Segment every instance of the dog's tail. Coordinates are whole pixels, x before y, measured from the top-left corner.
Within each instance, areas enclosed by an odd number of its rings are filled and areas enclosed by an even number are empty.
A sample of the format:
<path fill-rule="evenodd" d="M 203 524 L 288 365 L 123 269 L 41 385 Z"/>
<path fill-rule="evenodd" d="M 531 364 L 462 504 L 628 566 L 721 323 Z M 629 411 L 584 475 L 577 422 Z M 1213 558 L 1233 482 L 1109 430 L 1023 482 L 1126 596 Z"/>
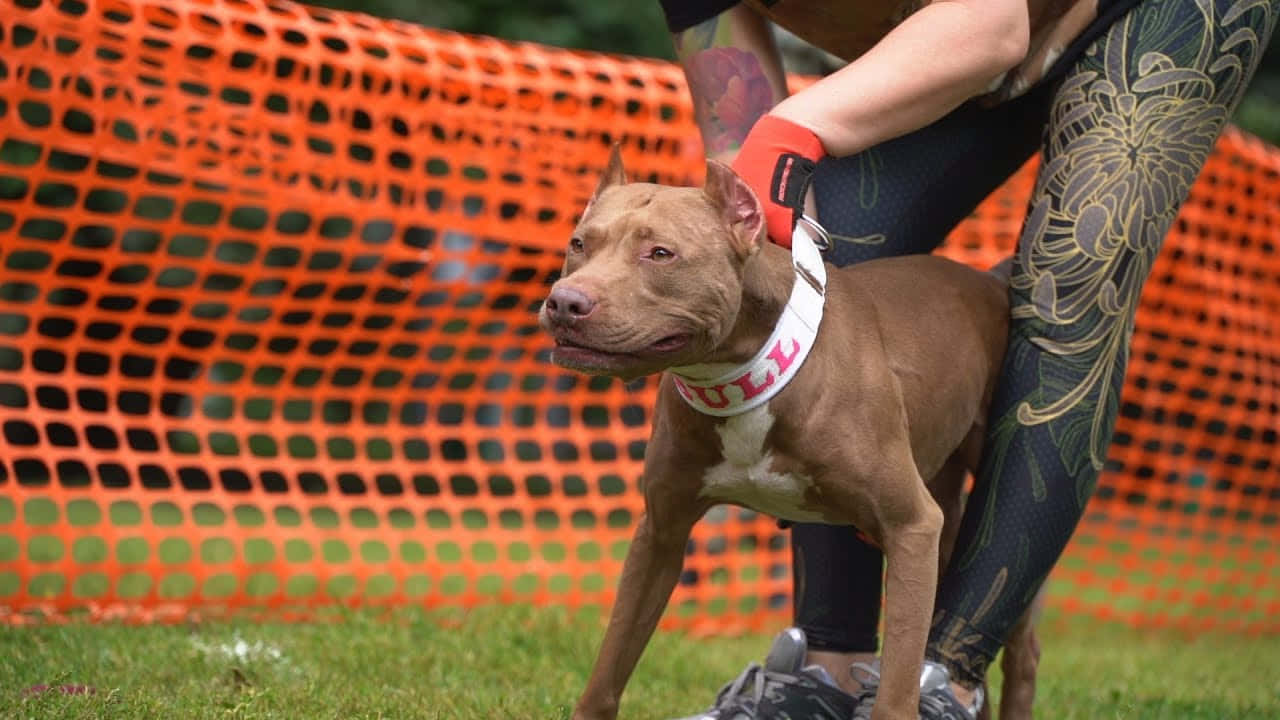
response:
<path fill-rule="evenodd" d="M 987 271 L 1000 280 L 1003 285 L 1008 285 L 1012 274 L 1013 256 L 1008 256 Z"/>

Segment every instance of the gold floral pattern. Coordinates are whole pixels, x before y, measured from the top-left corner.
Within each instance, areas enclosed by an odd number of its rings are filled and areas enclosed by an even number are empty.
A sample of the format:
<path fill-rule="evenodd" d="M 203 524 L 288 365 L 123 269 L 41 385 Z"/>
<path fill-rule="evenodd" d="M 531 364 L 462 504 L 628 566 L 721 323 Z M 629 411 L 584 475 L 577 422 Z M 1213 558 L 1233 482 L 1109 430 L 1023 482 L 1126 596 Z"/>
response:
<path fill-rule="evenodd" d="M 1110 437 L 1139 294 L 1167 232 L 1265 46 L 1264 40 L 1275 21 L 1274 7 L 1259 0 L 1239 0 L 1231 4 L 1195 3 L 1202 22 L 1186 23 L 1183 0 L 1148 0 L 1150 11 L 1129 14 L 1089 52 L 1056 95 L 1044 156 L 1011 282 L 1017 301 L 1011 315 L 1043 325 L 1029 340 L 1042 350 L 1041 375 L 1046 382 L 1038 398 L 1023 399 L 1015 409 L 1019 424 L 1037 425 L 1088 409 L 1087 443 L 1062 448 L 1063 452 L 1086 457 L 1095 472 L 1102 467 Z"/>
<path fill-rule="evenodd" d="M 1052 105 L 1037 179 L 1011 277 L 1012 321 L 1002 385 L 996 395 L 983 465 L 956 547 L 964 549 L 942 580 L 930 651 L 964 681 L 979 681 L 999 647 L 1000 639 L 1026 609 L 1072 533 L 1097 482 L 1112 435 L 1139 295 L 1165 236 L 1216 139 L 1239 100 L 1280 15 L 1280 0 L 1144 0 L 1091 46 L 1063 80 Z"/>

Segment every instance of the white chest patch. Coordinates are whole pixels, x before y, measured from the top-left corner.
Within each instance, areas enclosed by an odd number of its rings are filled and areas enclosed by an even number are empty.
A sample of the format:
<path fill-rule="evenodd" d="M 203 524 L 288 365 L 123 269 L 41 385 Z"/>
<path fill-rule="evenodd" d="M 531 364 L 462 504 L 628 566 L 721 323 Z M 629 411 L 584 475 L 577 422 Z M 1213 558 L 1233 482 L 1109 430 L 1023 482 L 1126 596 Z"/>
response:
<path fill-rule="evenodd" d="M 812 485 L 812 480 L 805 476 L 775 472 L 770 469 L 773 458 L 765 445 L 767 436 L 774 423 L 774 417 L 766 404 L 732 417 L 716 428 L 722 444 L 724 460 L 706 471 L 700 496 L 744 506 L 786 520 L 805 522 L 822 522 L 822 513 L 803 508 L 806 492 Z"/>

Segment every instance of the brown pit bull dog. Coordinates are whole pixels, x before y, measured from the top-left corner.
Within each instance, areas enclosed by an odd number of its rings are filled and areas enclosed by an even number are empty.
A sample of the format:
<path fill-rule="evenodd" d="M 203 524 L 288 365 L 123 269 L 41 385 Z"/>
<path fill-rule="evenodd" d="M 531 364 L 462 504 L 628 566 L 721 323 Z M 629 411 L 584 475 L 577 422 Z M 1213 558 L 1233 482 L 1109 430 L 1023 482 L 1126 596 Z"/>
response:
<path fill-rule="evenodd" d="M 643 468 L 645 506 L 624 564 L 615 604 L 593 672 L 572 716 L 577 720 L 615 718 L 623 688 L 664 610 L 681 571 L 686 543 L 695 522 L 715 503 L 739 504 L 786 520 L 854 525 L 882 547 L 887 560 L 885 630 L 875 720 L 918 717 L 919 680 L 939 573 L 940 538 L 945 562 L 959 517 L 964 471 L 977 468 L 986 413 L 1005 348 L 1008 312 L 1006 280 L 933 255 L 882 259 L 841 269 L 825 266 L 815 246 L 798 233 L 794 252 L 766 242 L 759 200 L 727 166 L 709 161 L 704 188 L 678 188 L 626 181 L 617 148 L 570 242 L 562 273 L 540 311 L 540 322 L 555 337 L 554 363 L 582 372 L 630 379 L 664 371 Z M 1035 644 L 1027 621 L 1016 639 L 1020 664 L 1011 677 L 1029 712 L 1025 669 Z M 947 508 L 948 523 L 926 480 Z"/>

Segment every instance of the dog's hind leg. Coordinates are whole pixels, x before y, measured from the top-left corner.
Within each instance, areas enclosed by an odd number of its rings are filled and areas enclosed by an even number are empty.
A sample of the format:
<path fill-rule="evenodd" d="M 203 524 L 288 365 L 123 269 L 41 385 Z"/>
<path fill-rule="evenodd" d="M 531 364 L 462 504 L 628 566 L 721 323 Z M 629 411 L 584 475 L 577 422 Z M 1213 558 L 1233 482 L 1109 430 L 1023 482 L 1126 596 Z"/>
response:
<path fill-rule="evenodd" d="M 980 446 L 981 432 L 976 430 L 949 459 L 928 484 L 929 490 L 943 512 L 943 524 L 939 546 L 939 578 L 944 573 L 952 556 L 965 504 L 965 484 L 971 467 L 976 466 L 978 452 L 975 446 Z M 991 720 L 990 702 L 984 702 L 980 708 L 976 720 Z M 984 679 L 982 687 L 984 697 L 991 698 L 988 684 Z"/>
<path fill-rule="evenodd" d="M 1036 678 L 1040 656 L 1040 647 L 1035 628 L 1044 601 L 1042 589 L 1024 614 L 1011 629 L 1004 645 L 1001 663 L 1003 682 L 999 712 L 999 720 L 1031 720 L 1036 687 Z"/>
<path fill-rule="evenodd" d="M 966 459 L 960 451 L 952 455 L 928 484 L 928 489 L 943 513 L 943 525 L 939 545 L 939 577 L 944 573 L 952 555 L 964 507 L 964 487 L 968 470 Z"/>

